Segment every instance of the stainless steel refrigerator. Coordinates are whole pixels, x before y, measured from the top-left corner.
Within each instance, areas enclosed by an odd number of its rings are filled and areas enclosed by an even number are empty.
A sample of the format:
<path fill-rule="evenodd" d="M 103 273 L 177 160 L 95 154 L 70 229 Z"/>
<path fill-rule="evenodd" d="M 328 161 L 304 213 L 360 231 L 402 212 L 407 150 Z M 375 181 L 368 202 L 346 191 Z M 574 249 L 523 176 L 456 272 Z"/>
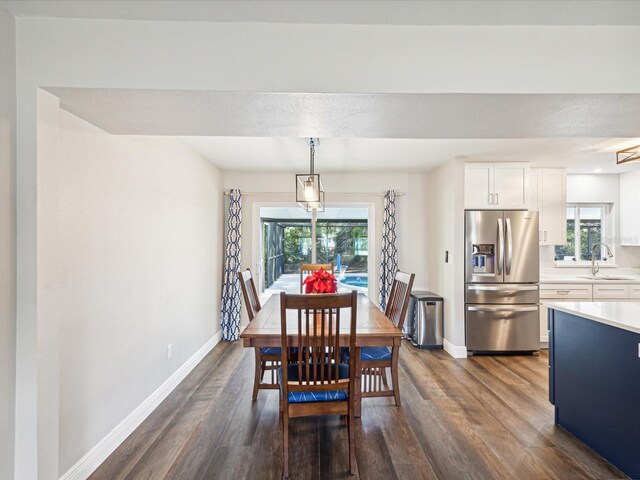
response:
<path fill-rule="evenodd" d="M 473 353 L 508 352 L 535 352 L 540 348 L 539 298 L 539 247 L 538 212 L 483 210 L 479 211 L 465 211 L 465 303 L 466 342 L 467 350 Z"/>

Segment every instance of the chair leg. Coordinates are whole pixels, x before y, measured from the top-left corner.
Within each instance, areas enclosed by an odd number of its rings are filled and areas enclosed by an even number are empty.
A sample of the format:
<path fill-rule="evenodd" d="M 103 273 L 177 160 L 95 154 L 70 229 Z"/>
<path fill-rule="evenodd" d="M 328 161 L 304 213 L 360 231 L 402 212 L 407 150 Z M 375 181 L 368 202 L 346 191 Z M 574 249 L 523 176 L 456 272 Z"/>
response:
<path fill-rule="evenodd" d="M 357 467 L 355 445 L 355 422 L 354 411 L 353 407 L 349 407 L 349 413 L 347 417 L 348 438 L 349 444 L 349 470 L 352 475 L 357 475 Z"/>
<path fill-rule="evenodd" d="M 283 412 L 283 478 L 289 478 L 289 419 L 288 412 Z"/>
<path fill-rule="evenodd" d="M 399 347 L 394 346 L 392 352 L 392 363 L 391 367 L 392 371 L 392 375 L 393 389 L 396 406 L 401 406 L 399 383 L 398 365 L 399 361 Z"/>
<path fill-rule="evenodd" d="M 389 387 L 387 378 L 387 374 L 386 367 L 381 367 L 380 370 L 383 384 L 385 388 L 387 388 Z"/>
<path fill-rule="evenodd" d="M 254 380 L 253 395 L 252 397 L 254 400 L 257 399 L 259 387 L 261 380 L 261 372 L 262 364 L 260 352 L 259 347 L 255 347 L 255 367 Z"/>
<path fill-rule="evenodd" d="M 361 347 L 356 347 L 355 371 L 354 394 L 354 405 L 355 403 L 354 413 L 356 417 L 361 417 L 361 403 L 362 399 L 361 390 L 362 386 L 361 381 L 362 377 L 361 354 Z"/>

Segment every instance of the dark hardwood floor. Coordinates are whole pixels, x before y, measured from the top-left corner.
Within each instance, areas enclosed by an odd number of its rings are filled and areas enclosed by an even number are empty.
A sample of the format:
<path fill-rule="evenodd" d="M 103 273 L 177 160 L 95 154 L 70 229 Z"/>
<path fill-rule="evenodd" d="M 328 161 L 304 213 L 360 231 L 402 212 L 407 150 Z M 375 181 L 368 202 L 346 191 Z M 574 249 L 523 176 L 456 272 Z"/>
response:
<path fill-rule="evenodd" d="M 553 409 L 547 398 L 547 354 L 544 350 L 539 357 L 475 357 L 456 361 L 443 351 L 420 351 L 405 343 L 401 349 L 400 372 L 402 408 L 394 407 L 393 398 L 364 399 L 362 417 L 357 422 L 357 454 L 359 477 L 348 475 L 347 427 L 336 417 L 296 419 L 291 422 L 291 479 L 359 478 L 364 479 L 563 479 L 610 479 L 626 477 L 589 449 L 553 423 Z M 282 438 L 278 417 L 278 394 L 277 390 L 261 391 L 257 401 L 251 400 L 254 353 L 238 344 L 221 342 L 161 405 L 92 475 L 91 479 L 281 479 Z"/>

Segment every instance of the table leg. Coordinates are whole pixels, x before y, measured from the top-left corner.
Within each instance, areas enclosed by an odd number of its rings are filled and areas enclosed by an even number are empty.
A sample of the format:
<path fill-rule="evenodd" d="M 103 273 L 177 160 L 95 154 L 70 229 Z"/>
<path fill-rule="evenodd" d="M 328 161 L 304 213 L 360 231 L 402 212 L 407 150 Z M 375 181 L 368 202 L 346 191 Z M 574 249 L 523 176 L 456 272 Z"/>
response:
<path fill-rule="evenodd" d="M 362 400 L 361 387 L 361 347 L 356 347 L 355 351 L 356 355 L 355 363 L 356 367 L 355 378 L 355 386 L 354 384 L 355 398 L 354 402 L 355 404 L 355 417 L 361 417 L 361 404 Z"/>

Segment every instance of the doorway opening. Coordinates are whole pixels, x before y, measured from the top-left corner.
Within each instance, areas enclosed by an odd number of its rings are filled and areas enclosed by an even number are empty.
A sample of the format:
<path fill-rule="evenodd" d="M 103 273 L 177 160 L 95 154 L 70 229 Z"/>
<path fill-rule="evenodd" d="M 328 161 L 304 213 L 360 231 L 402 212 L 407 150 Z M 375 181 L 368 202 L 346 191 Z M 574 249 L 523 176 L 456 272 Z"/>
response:
<path fill-rule="evenodd" d="M 311 263 L 312 232 L 310 215 L 298 208 L 280 207 L 261 207 L 260 216 L 262 239 L 262 259 L 264 292 L 268 294 L 283 291 L 290 293 L 300 293 L 300 263 Z M 346 292 L 354 290 L 367 294 L 369 282 L 369 233 L 368 208 L 326 208 L 325 212 L 318 213 L 316 225 L 316 239 L 317 263 L 333 263 L 339 292 Z"/>

